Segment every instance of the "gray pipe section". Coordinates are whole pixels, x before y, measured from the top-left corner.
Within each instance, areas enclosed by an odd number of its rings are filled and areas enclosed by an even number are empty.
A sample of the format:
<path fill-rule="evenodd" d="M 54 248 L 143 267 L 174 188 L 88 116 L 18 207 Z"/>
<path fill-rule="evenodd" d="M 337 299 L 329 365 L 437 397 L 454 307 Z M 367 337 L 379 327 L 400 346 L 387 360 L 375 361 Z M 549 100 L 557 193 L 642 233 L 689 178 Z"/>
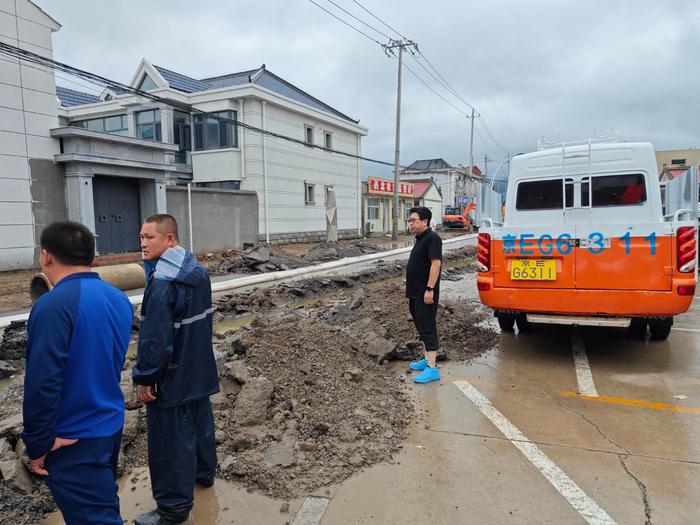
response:
<path fill-rule="evenodd" d="M 145 288 L 146 283 L 144 270 L 139 264 L 133 263 L 92 268 L 92 271 L 100 275 L 101 279 L 124 291 L 142 288 Z M 33 304 L 35 303 L 41 295 L 50 291 L 52 287 L 47 277 L 42 273 L 38 273 L 33 276 L 30 282 L 30 296 Z"/>

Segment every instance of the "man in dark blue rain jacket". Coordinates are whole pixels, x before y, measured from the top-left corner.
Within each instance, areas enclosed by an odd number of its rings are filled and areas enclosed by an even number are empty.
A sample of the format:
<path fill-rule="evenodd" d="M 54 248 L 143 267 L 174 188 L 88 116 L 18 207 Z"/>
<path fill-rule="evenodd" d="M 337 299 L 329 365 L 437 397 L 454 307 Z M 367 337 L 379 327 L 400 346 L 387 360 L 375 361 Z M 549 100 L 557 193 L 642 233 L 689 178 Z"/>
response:
<path fill-rule="evenodd" d="M 141 229 L 141 245 L 147 276 L 147 284 L 141 310 L 140 331 L 136 364 L 133 370 L 133 380 L 138 386 L 138 398 L 147 404 L 149 464 L 153 496 L 158 509 L 136 517 L 136 525 L 174 524 L 186 521 L 193 506 L 195 482 L 207 488 L 213 484 L 217 462 L 213 413 L 209 397 L 220 390 L 212 343 L 212 319 L 211 284 L 207 272 L 197 261 L 194 255 L 179 245 L 177 223 L 171 215 L 159 214 L 147 218 Z"/>
<path fill-rule="evenodd" d="M 32 472 L 44 477 L 67 525 L 124 525 L 120 515 L 116 481 L 116 473 L 125 409 L 120 380 L 132 327 L 133 307 L 123 292 L 104 282 L 90 268 L 95 252 L 94 236 L 84 225 L 71 222 L 51 224 L 44 229 L 40 237 L 42 271 L 53 285 L 53 290 L 40 297 L 29 315 L 24 398 L 24 439 Z"/>

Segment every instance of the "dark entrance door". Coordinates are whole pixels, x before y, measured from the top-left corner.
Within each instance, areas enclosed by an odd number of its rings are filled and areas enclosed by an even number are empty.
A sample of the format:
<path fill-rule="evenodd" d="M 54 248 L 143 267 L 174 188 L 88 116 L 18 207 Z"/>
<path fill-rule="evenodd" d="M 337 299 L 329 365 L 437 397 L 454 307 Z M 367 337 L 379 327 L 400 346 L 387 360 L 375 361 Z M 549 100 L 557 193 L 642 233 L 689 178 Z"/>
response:
<path fill-rule="evenodd" d="M 131 252 L 140 251 L 139 235 L 140 223 L 139 181 L 134 179 L 111 177 L 95 176 L 93 180 L 93 191 L 98 252 L 102 254 L 109 253 Z"/>

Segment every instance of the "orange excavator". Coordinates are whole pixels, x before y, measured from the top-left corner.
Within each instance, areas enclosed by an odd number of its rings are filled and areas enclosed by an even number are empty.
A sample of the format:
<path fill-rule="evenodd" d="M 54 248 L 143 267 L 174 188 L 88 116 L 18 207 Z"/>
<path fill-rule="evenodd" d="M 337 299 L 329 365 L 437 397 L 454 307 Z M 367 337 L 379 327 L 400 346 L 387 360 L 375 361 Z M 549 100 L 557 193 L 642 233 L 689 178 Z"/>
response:
<path fill-rule="evenodd" d="M 469 203 L 463 208 L 459 206 L 445 208 L 445 210 L 442 221 L 444 228 L 470 228 L 473 223 L 473 218 L 476 207 L 474 203 Z"/>

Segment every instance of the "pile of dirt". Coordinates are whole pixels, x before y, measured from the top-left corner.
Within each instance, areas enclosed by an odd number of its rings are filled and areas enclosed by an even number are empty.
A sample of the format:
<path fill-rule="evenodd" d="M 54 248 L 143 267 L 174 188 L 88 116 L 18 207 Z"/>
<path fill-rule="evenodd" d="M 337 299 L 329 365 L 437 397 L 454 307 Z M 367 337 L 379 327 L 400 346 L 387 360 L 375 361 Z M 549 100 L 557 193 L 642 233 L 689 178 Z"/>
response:
<path fill-rule="evenodd" d="M 258 273 L 289 270 L 327 261 L 336 260 L 381 251 L 377 245 L 361 240 L 345 240 L 332 243 L 318 243 L 292 247 L 284 245 L 276 246 L 268 246 L 242 251 L 229 250 L 220 254 L 208 254 L 200 258 L 200 262 L 205 266 L 211 275 Z"/>

